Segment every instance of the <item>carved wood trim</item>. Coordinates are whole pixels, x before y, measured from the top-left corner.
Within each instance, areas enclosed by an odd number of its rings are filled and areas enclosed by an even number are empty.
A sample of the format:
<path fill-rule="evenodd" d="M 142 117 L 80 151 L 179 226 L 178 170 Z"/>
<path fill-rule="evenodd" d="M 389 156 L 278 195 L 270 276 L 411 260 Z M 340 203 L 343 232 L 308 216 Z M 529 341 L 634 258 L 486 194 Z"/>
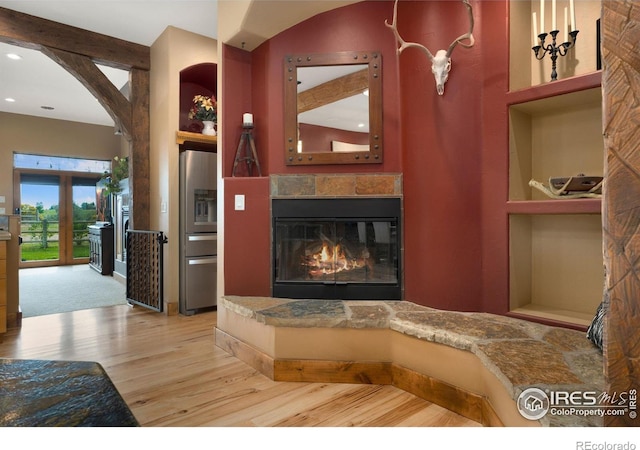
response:
<path fill-rule="evenodd" d="M 640 226 L 640 145 L 637 125 L 640 121 L 640 111 L 632 106 L 640 102 L 640 56 L 637 52 L 637 44 L 640 40 L 640 5 L 635 2 L 612 0 L 602 0 L 602 17 L 603 93 L 604 97 L 603 120 L 605 143 L 605 183 L 603 202 L 603 221 L 604 259 L 606 270 L 606 292 L 609 299 L 609 307 L 606 316 L 604 334 L 605 377 L 609 394 L 628 392 L 640 389 L 640 292 L 640 251 L 638 230 Z M 640 426 L 640 418 L 626 416 L 605 416 L 605 426 Z"/>

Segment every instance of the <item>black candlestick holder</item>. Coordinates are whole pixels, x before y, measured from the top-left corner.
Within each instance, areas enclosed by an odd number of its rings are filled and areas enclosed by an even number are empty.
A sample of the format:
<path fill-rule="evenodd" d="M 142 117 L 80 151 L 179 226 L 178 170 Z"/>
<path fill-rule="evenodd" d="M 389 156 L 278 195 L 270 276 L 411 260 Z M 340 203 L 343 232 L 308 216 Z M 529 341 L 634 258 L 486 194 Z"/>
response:
<path fill-rule="evenodd" d="M 545 40 L 547 36 L 547 33 L 542 33 L 538 35 L 538 40 L 540 44 L 531 48 L 535 53 L 536 60 L 542 60 L 548 52 L 550 55 L 552 63 L 551 81 L 557 80 L 557 73 L 556 66 L 558 55 L 565 56 L 570 48 L 575 46 L 578 30 L 576 30 L 569 32 L 570 41 L 559 44 L 557 44 L 556 40 L 559 30 L 554 30 L 549 33 L 552 39 L 551 43 L 545 45 Z"/>

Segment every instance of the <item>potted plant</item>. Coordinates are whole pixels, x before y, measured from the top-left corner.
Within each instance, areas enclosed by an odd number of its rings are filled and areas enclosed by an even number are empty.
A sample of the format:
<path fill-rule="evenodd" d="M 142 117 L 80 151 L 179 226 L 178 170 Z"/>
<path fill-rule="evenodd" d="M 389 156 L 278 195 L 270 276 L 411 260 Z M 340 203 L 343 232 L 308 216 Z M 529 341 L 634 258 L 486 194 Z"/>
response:
<path fill-rule="evenodd" d="M 120 184 L 121 180 L 128 178 L 129 172 L 128 157 L 120 158 L 117 155 L 112 163 L 111 172 L 106 172 L 106 170 L 100 179 L 105 181 L 105 187 L 107 194 L 117 194 L 121 192 L 122 188 Z"/>
<path fill-rule="evenodd" d="M 208 96 L 196 95 L 193 99 L 194 104 L 190 110 L 188 116 L 188 118 L 202 121 L 204 126 L 201 134 L 210 135 L 215 135 L 216 133 L 214 125 L 217 120 L 217 101 Z"/>

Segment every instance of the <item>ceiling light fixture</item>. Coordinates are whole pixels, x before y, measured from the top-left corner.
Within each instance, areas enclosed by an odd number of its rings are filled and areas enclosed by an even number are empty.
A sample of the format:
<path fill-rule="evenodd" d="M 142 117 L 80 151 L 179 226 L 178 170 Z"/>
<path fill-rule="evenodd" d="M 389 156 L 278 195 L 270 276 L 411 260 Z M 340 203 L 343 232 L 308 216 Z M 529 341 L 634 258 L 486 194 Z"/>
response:
<path fill-rule="evenodd" d="M 19 60 L 23 58 L 19 55 L 14 53 L 8 53 L 6 54 L 7 58 L 14 60 Z"/>
<path fill-rule="evenodd" d="M 45 105 L 41 106 L 41 109 L 48 110 L 54 110 L 55 108 L 51 106 L 43 106 Z"/>
<path fill-rule="evenodd" d="M 15 99 L 11 98 L 5 98 L 5 101 L 8 102 L 15 102 Z"/>

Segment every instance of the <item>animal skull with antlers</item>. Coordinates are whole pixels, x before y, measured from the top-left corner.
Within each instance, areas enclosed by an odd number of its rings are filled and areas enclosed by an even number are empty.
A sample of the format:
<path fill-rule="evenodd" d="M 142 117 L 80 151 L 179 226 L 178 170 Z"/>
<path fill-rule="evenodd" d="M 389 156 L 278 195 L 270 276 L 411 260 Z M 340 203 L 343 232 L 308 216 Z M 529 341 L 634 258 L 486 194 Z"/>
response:
<path fill-rule="evenodd" d="M 451 67 L 451 56 L 455 47 L 459 44 L 466 48 L 472 47 L 475 42 L 473 35 L 474 23 L 472 7 L 468 0 L 462 0 L 467 9 L 470 23 L 470 28 L 468 32 L 460 36 L 454 40 L 446 51 L 443 49 L 437 51 L 435 56 L 430 52 L 426 46 L 413 42 L 405 42 L 400 36 L 397 27 L 397 6 L 398 0 L 396 0 L 394 6 L 393 22 L 390 25 L 385 19 L 385 25 L 393 30 L 397 42 L 400 46 L 397 51 L 399 55 L 405 48 L 413 47 L 418 48 L 424 51 L 432 63 L 432 71 L 435 77 L 437 91 L 439 96 L 444 94 L 444 86 L 448 78 Z M 469 44 L 460 42 L 469 39 Z"/>

